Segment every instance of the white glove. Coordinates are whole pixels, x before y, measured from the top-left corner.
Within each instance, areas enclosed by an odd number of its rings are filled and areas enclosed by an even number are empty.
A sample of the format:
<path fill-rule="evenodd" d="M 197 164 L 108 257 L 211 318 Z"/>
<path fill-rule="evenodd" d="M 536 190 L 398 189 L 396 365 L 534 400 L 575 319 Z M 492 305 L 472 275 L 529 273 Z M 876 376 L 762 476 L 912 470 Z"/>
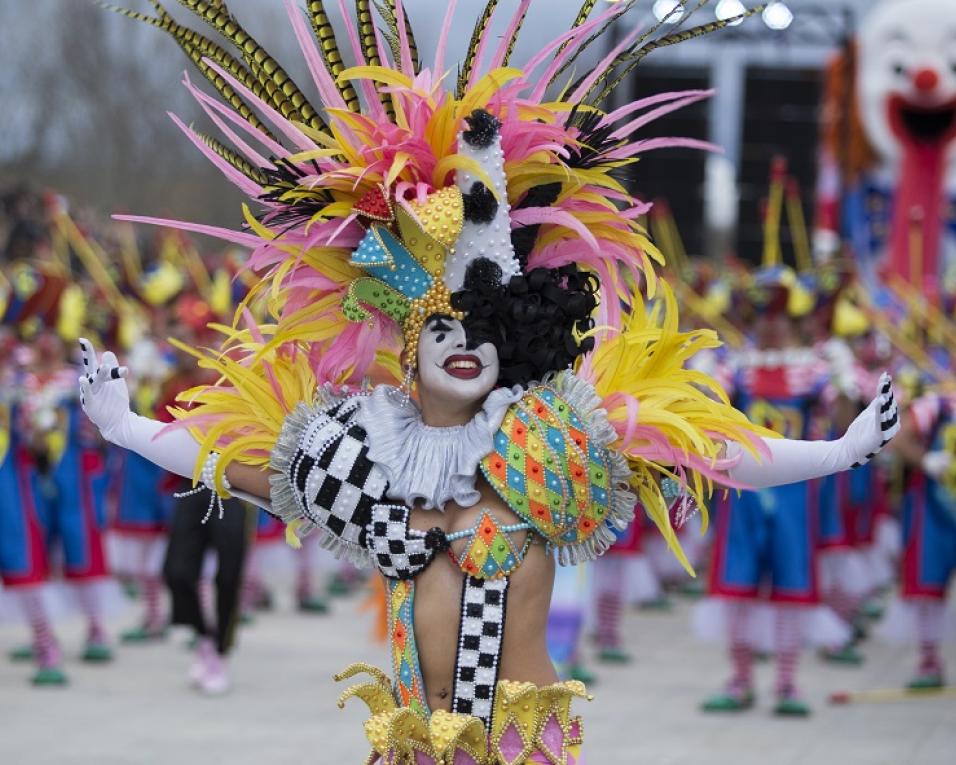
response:
<path fill-rule="evenodd" d="M 947 450 L 928 451 L 923 457 L 921 461 L 921 467 L 924 473 L 931 479 L 938 481 L 945 475 L 952 465 L 953 459 L 953 454 Z"/>
<path fill-rule="evenodd" d="M 860 466 L 870 461 L 900 430 L 899 414 L 893 393 L 891 377 L 885 373 L 880 378 L 877 395 L 863 412 L 854 420 L 841 438 L 834 441 L 805 441 L 785 439 L 763 439 L 772 456 L 769 462 L 760 462 L 737 444 L 732 444 L 728 449 L 728 457 L 740 456 L 738 464 L 727 472 L 731 478 L 751 489 L 760 489 L 814 479 Z"/>
<path fill-rule="evenodd" d="M 171 430 L 157 437 L 168 424 L 137 415 L 130 410 L 130 396 L 125 380 L 127 369 L 119 366 L 116 355 L 106 351 L 98 364 L 93 345 L 84 338 L 79 338 L 83 363 L 83 375 L 79 376 L 80 398 L 82 409 L 107 441 L 135 452 L 169 472 L 192 479 L 200 447 L 193 437 L 184 429 Z"/>

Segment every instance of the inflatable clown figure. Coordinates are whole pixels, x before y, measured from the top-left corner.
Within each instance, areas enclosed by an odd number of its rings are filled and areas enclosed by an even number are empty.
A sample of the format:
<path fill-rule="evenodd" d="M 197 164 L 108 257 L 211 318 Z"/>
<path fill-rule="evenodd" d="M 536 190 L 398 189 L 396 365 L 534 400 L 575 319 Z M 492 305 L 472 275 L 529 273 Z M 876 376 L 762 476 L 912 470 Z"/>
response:
<path fill-rule="evenodd" d="M 851 249 L 867 279 L 891 283 L 899 277 L 934 294 L 956 275 L 956 4 L 950 0 L 881 0 L 863 19 L 855 46 L 831 66 L 825 115 L 826 127 L 825 169 L 821 176 L 823 202 L 817 224 L 824 234 L 838 232 Z"/>

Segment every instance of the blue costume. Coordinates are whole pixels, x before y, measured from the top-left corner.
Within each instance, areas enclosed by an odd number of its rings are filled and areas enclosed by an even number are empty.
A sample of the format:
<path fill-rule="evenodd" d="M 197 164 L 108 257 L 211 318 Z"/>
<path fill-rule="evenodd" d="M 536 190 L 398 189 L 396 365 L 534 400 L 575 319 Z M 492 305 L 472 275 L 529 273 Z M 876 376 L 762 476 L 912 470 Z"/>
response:
<path fill-rule="evenodd" d="M 816 603 L 818 599 L 815 566 L 815 493 L 809 481 L 760 490 L 732 493 L 717 505 L 717 530 L 711 575 L 711 594 L 730 597 L 755 598 L 769 585 L 769 596 L 772 601 L 795 603 Z M 736 376 L 736 405 L 753 421 L 767 426 L 789 438 L 806 438 L 812 410 L 819 400 L 825 382 L 817 376 L 795 386 L 784 366 L 742 369 Z"/>
<path fill-rule="evenodd" d="M 44 582 L 48 575 L 47 559 L 36 499 L 37 495 L 36 476 L 31 459 L 18 434 L 19 428 L 10 426 L 16 419 L 16 406 L 9 402 L 0 402 L 0 505 L 0 572 L 5 586 L 11 587 L 35 585 Z"/>

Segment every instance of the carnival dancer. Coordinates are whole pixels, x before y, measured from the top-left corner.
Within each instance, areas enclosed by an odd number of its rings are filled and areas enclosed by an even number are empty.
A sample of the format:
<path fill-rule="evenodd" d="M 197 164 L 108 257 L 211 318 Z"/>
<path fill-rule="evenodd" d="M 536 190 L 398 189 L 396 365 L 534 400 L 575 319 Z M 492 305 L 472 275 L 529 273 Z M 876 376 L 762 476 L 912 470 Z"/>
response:
<path fill-rule="evenodd" d="M 122 633 L 123 642 L 142 642 L 165 637 L 168 619 L 162 604 L 162 567 L 165 554 L 168 522 L 173 500 L 167 473 L 154 464 L 134 453 L 117 449 L 113 461 L 111 493 L 115 498 L 115 512 L 110 531 L 110 555 L 113 568 L 117 574 L 130 577 L 137 586 L 145 607 L 140 625 Z M 155 414 L 161 418 L 164 413 L 157 410 L 157 399 L 172 368 L 158 344 L 149 337 L 142 337 L 130 351 L 130 362 L 137 371 L 137 377 L 131 387 L 131 400 L 134 410 L 141 414 Z"/>
<path fill-rule="evenodd" d="M 709 712 L 740 711 L 754 705 L 753 664 L 755 650 L 774 652 L 777 666 L 775 714 L 801 717 L 811 711 L 797 691 L 796 671 L 803 642 L 846 634 L 837 622 L 834 629 L 821 629 L 825 616 L 820 607 L 816 567 L 816 487 L 808 482 L 796 482 L 770 489 L 732 493 L 719 501 L 710 579 L 710 595 L 716 599 L 703 604 L 696 614 L 698 628 L 705 636 L 713 636 L 721 622 L 729 647 L 732 676 L 724 691 L 704 701 L 702 709 Z M 735 364 L 737 371 L 731 393 L 734 402 L 753 420 L 795 439 L 811 435 L 811 421 L 830 377 L 828 364 L 815 352 L 802 344 L 790 301 L 796 278 L 787 267 L 776 265 L 758 271 L 749 294 L 755 312 L 755 349 L 741 353 Z"/>
<path fill-rule="evenodd" d="M 944 639 L 953 640 L 953 613 L 947 613 L 946 599 L 956 566 L 956 409 L 954 396 L 930 393 L 912 402 L 901 434 L 902 438 L 894 450 L 910 468 L 903 504 L 903 552 L 900 575 L 900 599 L 892 603 L 880 627 L 881 635 L 893 641 L 918 645 L 919 654 L 917 669 L 908 687 L 918 689 L 943 687 L 944 681 L 944 666 L 940 649 Z"/>
<path fill-rule="evenodd" d="M 243 571 L 240 600 L 240 607 L 243 621 L 251 621 L 255 610 L 268 611 L 274 608 L 273 595 L 266 583 L 263 571 L 271 571 L 281 565 L 277 557 L 290 558 L 292 551 L 286 550 L 284 526 L 280 520 L 263 511 L 257 511 L 254 535 L 250 543 Z"/>
<path fill-rule="evenodd" d="M 296 576 L 295 599 L 298 610 L 303 613 L 322 614 L 327 613 L 329 609 L 328 601 L 316 586 L 316 579 L 324 572 L 326 560 L 333 561 L 332 556 L 320 546 L 318 535 L 311 535 L 302 540 L 302 544 L 295 557 Z"/>
<path fill-rule="evenodd" d="M 316 47 L 300 9 L 290 2 L 289 15 L 323 100 L 321 114 L 225 8 L 191 1 L 187 4 L 246 51 L 245 64 L 162 12 L 151 21 L 179 38 L 238 114 L 193 90 L 243 152 L 196 138 L 226 173 L 266 208 L 259 220 L 250 211 L 247 232 L 217 232 L 256 249 L 248 264 L 264 279 L 257 293 L 272 304 L 276 321 L 260 326 L 243 317 L 227 339 L 229 353 L 196 353 L 222 382 L 192 394 L 174 430 L 130 413 L 124 375 L 111 352 L 98 359 L 88 342 L 80 385 L 87 412 L 106 437 L 182 475 L 198 475 L 212 526 L 220 514 L 219 495 L 248 494 L 287 522 L 292 539 L 319 526 L 324 544 L 359 564 L 372 564 L 387 580 L 394 681 L 368 664 L 350 667 L 341 678 L 368 671 L 374 679 L 344 693 L 368 700 L 375 718 L 367 729 L 375 760 L 424 763 L 470 759 L 480 762 L 579 761 L 583 729 L 568 707 L 585 689 L 574 681 L 559 683 L 546 649 L 546 625 L 555 565 L 594 560 L 628 526 L 638 499 L 680 556 L 658 480 L 673 476 L 683 493 L 703 499 L 709 480 L 758 487 L 805 480 L 869 460 L 895 432 L 895 406 L 889 379 L 843 437 L 827 443 L 772 438 L 722 399 L 708 397 L 709 378 L 683 369 L 688 356 L 717 342 L 713 332 L 679 332 L 676 300 L 652 271 L 652 247 L 638 221 L 644 207 L 611 174 L 650 144 L 632 141 L 631 132 L 652 117 L 633 113 L 657 103 L 668 110 L 702 95 L 669 95 L 606 114 L 597 105 L 614 86 L 615 60 L 636 61 L 654 35 L 628 33 L 613 53 L 556 97 L 546 93 L 562 68 L 630 6 L 621 3 L 593 17 L 588 1 L 568 33 L 541 49 L 523 70 L 506 66 L 530 2 L 523 1 L 500 42 L 489 32 L 493 3 L 479 21 L 453 93 L 444 89 L 446 34 L 436 48 L 437 59 L 424 66 L 401 1 L 382 5 L 394 57 L 376 39 L 370 4 L 359 2 L 360 25 L 346 21 L 360 66 L 346 71 L 321 1 L 308 7 L 322 49 Z M 642 272 L 659 297 L 652 308 L 634 288 Z M 275 160 L 264 160 L 236 130 L 266 141 Z M 249 103 L 274 125 L 267 129 Z"/>
<path fill-rule="evenodd" d="M 821 598 L 852 630 L 851 638 L 840 645 L 825 646 L 820 652 L 824 659 L 837 664 L 858 665 L 865 659 L 856 644 L 867 634 L 863 624 L 863 607 L 866 599 L 875 592 L 878 582 L 867 556 L 867 549 L 872 543 L 872 532 L 875 516 L 883 514 L 888 500 L 882 466 L 875 460 L 851 472 L 830 476 L 818 482 L 818 560 Z M 864 314 L 848 303 L 845 296 L 834 295 L 832 310 L 818 307 L 817 313 L 825 312 L 820 326 L 832 326 L 834 335 L 819 344 L 819 353 L 829 361 L 830 383 L 841 395 L 843 407 L 831 407 L 833 414 L 818 417 L 818 427 L 824 436 L 830 435 L 841 426 L 834 418 L 854 416 L 864 404 L 863 392 L 872 386 L 879 375 L 866 367 L 849 344 L 855 338 L 869 333 L 870 327 Z"/>
<path fill-rule="evenodd" d="M 193 660 L 188 670 L 188 681 L 204 695 L 217 696 L 228 692 L 232 685 L 228 660 L 234 646 L 240 613 L 240 597 L 244 566 L 255 523 L 255 510 L 236 500 L 231 500 L 221 523 L 206 523 L 210 515 L 207 499 L 192 491 L 186 482 L 178 479 L 172 493 L 176 498 L 172 510 L 162 575 L 171 596 L 171 623 L 191 628 L 196 639 Z M 195 368 L 184 353 L 174 356 L 174 371 L 165 384 L 157 406 L 164 422 L 170 419 L 169 409 L 178 396 L 206 383 L 210 376 Z M 203 587 L 210 553 L 215 553 L 215 607 L 211 619 L 208 606 L 210 590 Z M 183 319 L 177 328 L 184 337 L 197 337 L 198 328 Z M 197 305 L 198 298 L 191 296 L 189 302 L 193 309 L 189 313 L 195 315 L 207 315 L 209 310 Z"/>
<path fill-rule="evenodd" d="M 32 659 L 37 667 L 31 681 L 36 685 L 64 685 L 68 679 L 62 669 L 62 655 L 54 635 L 43 593 L 49 574 L 42 522 L 38 505 L 39 495 L 32 455 L 23 437 L 24 430 L 19 424 L 17 371 L 14 363 L 16 342 L 12 332 L 5 340 L 0 358 L 0 474 L 0 571 L 6 596 L 14 598 L 32 632 L 32 644 L 25 649 L 16 649 L 10 656 L 14 659 Z"/>
<path fill-rule="evenodd" d="M 106 515 L 105 498 L 108 480 L 103 443 L 81 411 L 73 383 L 75 373 L 68 363 L 64 342 L 56 332 L 44 329 L 31 344 L 35 352 L 31 367 L 24 377 L 23 415 L 37 463 L 38 498 L 48 556 L 61 561 L 63 576 L 89 626 L 82 660 L 95 663 L 112 661 L 113 653 L 104 623 L 106 600 L 112 584 L 105 548 Z"/>
<path fill-rule="evenodd" d="M 628 565 L 640 553 L 641 525 L 637 516 L 627 529 L 619 534 L 616 540 L 606 553 L 595 561 L 592 568 L 593 574 L 595 620 L 595 641 L 597 645 L 599 661 L 614 664 L 630 663 L 632 657 L 625 647 L 622 631 L 622 615 L 627 605 L 629 576 Z"/>

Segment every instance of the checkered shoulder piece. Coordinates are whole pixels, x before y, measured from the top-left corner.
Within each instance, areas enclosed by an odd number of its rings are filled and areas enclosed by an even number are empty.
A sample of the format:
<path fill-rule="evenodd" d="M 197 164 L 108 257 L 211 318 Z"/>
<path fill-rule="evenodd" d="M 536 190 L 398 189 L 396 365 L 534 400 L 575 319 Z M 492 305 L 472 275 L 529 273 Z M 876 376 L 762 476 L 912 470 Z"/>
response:
<path fill-rule="evenodd" d="M 317 527 L 324 531 L 322 544 L 340 557 L 345 557 L 357 565 L 368 565 L 371 557 L 366 547 L 366 526 L 371 522 L 373 505 L 383 502 L 388 484 L 384 472 L 368 458 L 368 434 L 354 419 L 365 398 L 362 394 L 325 401 L 316 406 L 301 404 L 287 416 L 271 459 L 271 466 L 277 473 L 271 477 L 272 511 L 286 523 L 298 520 L 305 533 Z"/>

